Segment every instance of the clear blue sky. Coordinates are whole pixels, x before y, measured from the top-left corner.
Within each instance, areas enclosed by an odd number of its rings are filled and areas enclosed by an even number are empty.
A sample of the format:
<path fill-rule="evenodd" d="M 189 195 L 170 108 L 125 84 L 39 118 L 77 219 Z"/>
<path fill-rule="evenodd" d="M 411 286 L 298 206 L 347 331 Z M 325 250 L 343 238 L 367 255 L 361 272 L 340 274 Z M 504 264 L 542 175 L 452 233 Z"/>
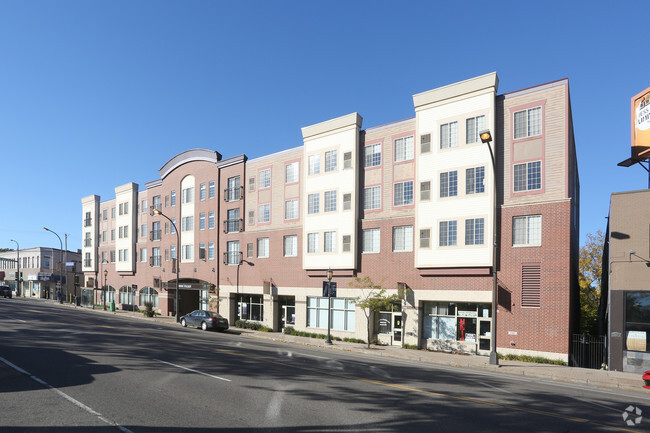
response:
<path fill-rule="evenodd" d="M 114 197 L 114 187 L 130 182 L 144 184 L 159 177 L 157 170 L 176 153 L 193 148 L 217 149 L 225 158 L 245 152 L 251 158 L 301 145 L 301 127 L 355 111 L 363 115 L 365 128 L 414 116 L 411 95 L 496 70 L 500 79 L 499 94 L 569 77 L 581 184 L 581 236 L 605 228 L 611 192 L 648 188 L 647 173 L 641 167 L 619 168 L 616 164 L 630 155 L 630 97 L 650 86 L 647 19 L 650 9 L 648 2 L 614 1 L 571 2 L 473 1 L 458 2 L 316 1 L 32 1 L 0 1 L 0 165 L 2 174 L 0 232 L 0 248 L 14 248 L 16 239 L 22 248 L 59 245 L 55 236 L 41 229 L 45 226 L 68 238 L 69 249 L 81 248 L 81 198 L 95 193 L 105 199 Z"/>

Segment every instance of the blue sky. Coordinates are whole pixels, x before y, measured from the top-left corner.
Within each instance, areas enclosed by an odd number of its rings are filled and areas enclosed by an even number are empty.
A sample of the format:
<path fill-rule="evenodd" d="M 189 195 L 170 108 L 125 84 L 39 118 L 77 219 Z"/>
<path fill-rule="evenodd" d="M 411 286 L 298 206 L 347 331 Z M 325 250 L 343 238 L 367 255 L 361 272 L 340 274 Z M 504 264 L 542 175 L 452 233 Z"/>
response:
<path fill-rule="evenodd" d="M 618 168 L 616 164 L 630 155 L 630 98 L 650 86 L 647 25 L 639 18 L 650 12 L 648 3 L 625 1 L 561 2 L 277 1 L 14 1 L 0 0 L 0 163 L 3 185 L 1 189 L 0 248 L 14 248 L 13 238 L 23 247 L 58 246 L 58 239 L 41 227 L 68 234 L 69 249 L 81 248 L 81 198 L 92 194 L 111 199 L 117 186 L 133 181 L 141 186 L 158 178 L 158 169 L 175 154 L 194 147 L 217 150 L 225 157 L 246 153 L 251 158 L 302 145 L 301 127 L 356 111 L 364 117 L 364 129 L 413 116 L 412 94 L 494 71 L 500 76 L 499 94 L 569 77 L 581 184 L 581 238 L 599 229 L 604 230 L 611 192 L 648 188 L 648 173 L 640 167 Z"/>

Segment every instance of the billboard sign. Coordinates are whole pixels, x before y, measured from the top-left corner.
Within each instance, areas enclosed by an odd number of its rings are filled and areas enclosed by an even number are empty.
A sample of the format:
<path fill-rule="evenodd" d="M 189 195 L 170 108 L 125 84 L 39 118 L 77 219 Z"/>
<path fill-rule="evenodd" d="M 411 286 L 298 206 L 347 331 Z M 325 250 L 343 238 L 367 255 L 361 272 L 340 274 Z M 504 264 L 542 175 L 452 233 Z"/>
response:
<path fill-rule="evenodd" d="M 632 156 L 635 157 L 645 150 L 650 149 L 650 87 L 642 92 L 634 96 L 631 100 L 631 111 L 632 125 L 631 132 Z"/>

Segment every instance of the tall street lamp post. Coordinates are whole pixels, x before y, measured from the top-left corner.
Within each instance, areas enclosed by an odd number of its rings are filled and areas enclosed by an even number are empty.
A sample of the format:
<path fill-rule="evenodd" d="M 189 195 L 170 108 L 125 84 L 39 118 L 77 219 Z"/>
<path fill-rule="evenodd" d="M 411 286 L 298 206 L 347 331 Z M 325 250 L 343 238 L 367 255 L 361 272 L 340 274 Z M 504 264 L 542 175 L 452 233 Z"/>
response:
<path fill-rule="evenodd" d="M 17 246 L 16 252 L 17 252 L 17 271 L 15 278 L 16 282 L 16 286 L 17 296 L 20 296 L 21 291 L 20 290 L 20 282 L 21 284 L 20 275 L 20 263 L 19 250 L 19 246 L 18 242 L 12 239 L 9 241 L 15 242 Z"/>
<path fill-rule="evenodd" d="M 63 251 L 63 243 L 59 235 L 55 232 L 45 227 L 43 227 L 43 229 L 56 235 L 60 242 L 60 250 Z M 61 269 L 60 270 L 60 276 L 59 285 L 63 284 L 62 283 L 63 273 Z M 50 300 L 52 297 L 52 295 L 50 291 Z M 62 303 L 62 301 L 60 298 L 60 303 Z"/>
<path fill-rule="evenodd" d="M 497 350 L 496 349 L 497 339 L 497 315 L 498 293 L 497 266 L 497 248 L 498 244 L 497 227 L 497 218 L 498 214 L 497 201 L 497 174 L 496 169 L 495 156 L 491 145 L 492 137 L 489 129 L 479 132 L 482 143 L 487 144 L 490 153 L 493 170 L 494 196 L 493 234 L 493 271 L 492 306 L 491 348 L 489 362 L 492 365 L 499 365 Z"/>
<path fill-rule="evenodd" d="M 333 276 L 333 272 L 330 266 L 327 272 L 327 276 L 328 284 L 327 288 L 328 306 L 328 318 L 327 322 L 328 326 L 327 333 L 327 338 L 325 343 L 331 345 L 332 343 L 330 334 L 331 326 L 331 297 L 332 293 L 331 286 L 331 281 Z"/>
<path fill-rule="evenodd" d="M 180 262 L 179 257 L 181 253 L 180 246 L 180 236 L 179 231 L 176 226 L 174 222 L 168 217 L 162 213 L 159 209 L 153 209 L 153 214 L 161 216 L 168 220 L 171 224 L 175 232 L 177 237 L 176 258 L 176 279 L 175 302 L 175 321 L 178 322 L 179 320 L 179 310 L 178 306 L 179 300 L 179 289 L 180 291 L 179 282 Z"/>
<path fill-rule="evenodd" d="M 106 270 L 104 270 L 104 283 L 102 291 L 103 302 L 103 306 L 104 312 L 106 309 L 106 299 L 107 281 L 107 277 L 108 271 Z"/>

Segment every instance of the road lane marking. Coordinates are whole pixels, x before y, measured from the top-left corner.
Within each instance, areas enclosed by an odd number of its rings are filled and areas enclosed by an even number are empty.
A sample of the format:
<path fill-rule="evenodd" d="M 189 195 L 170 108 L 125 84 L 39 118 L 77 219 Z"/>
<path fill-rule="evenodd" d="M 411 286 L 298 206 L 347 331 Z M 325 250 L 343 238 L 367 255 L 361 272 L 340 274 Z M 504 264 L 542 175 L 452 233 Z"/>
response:
<path fill-rule="evenodd" d="M 31 379 L 49 389 L 78 407 L 97 417 L 101 421 L 109 425 L 117 428 L 124 433 L 133 433 L 131 430 L 107 419 L 98 412 L 49 384 L 36 376 L 33 375 L 2 357 L 0 357 L 0 361 L 22 374 L 27 376 Z"/>
<path fill-rule="evenodd" d="M 193 369 L 182 366 L 168 362 L 157 359 L 152 359 L 157 362 L 165 364 L 176 367 L 177 368 L 185 370 L 198 374 L 203 375 L 224 381 L 231 382 L 231 380 L 217 376 L 216 376 L 203 372 Z"/>

